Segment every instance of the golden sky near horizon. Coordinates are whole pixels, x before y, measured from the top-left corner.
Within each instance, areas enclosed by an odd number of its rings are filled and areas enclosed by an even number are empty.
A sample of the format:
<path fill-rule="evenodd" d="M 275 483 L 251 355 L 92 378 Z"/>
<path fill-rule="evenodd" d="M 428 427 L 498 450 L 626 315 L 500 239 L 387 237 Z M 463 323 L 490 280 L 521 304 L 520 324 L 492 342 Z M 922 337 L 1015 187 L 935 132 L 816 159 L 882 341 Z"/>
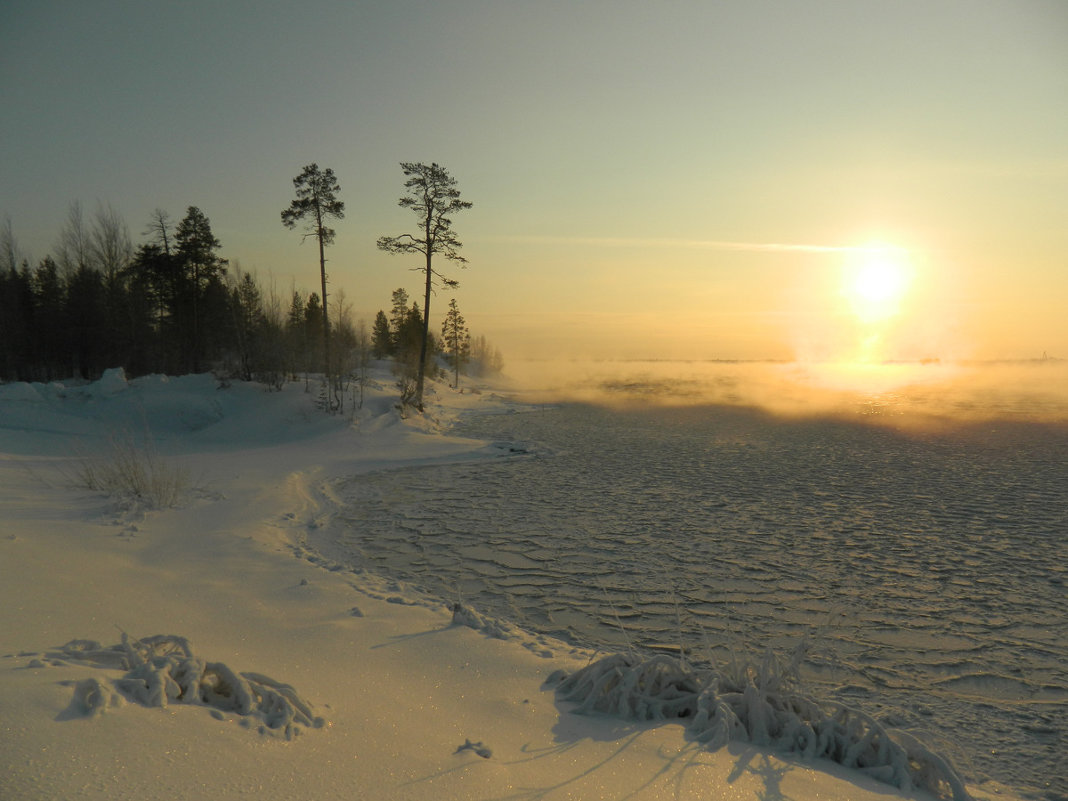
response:
<path fill-rule="evenodd" d="M 394 287 L 421 295 L 414 264 L 375 250 L 375 239 L 411 229 L 410 213 L 395 206 L 404 182 L 398 161 L 437 161 L 449 169 L 474 207 L 454 220 L 470 265 L 455 296 L 473 332 L 485 334 L 509 356 L 847 359 L 1068 357 L 1068 3 L 974 0 L 882 2 L 528 2 L 258 3 L 197 0 L 172 7 L 110 0 L 98 3 L 11 0 L 0 7 L 0 76 L 8 125 L 0 142 L 1 209 L 27 257 L 38 261 L 52 249 L 71 202 L 111 204 L 127 221 L 135 242 L 157 206 L 180 218 L 194 204 L 209 216 L 225 257 L 273 282 L 279 294 L 318 288 L 316 253 L 278 221 L 300 169 L 312 160 L 335 170 L 348 208 L 330 255 L 331 280 L 361 318 L 388 307 Z M 443 312 L 450 296 L 440 293 L 433 310 Z"/>

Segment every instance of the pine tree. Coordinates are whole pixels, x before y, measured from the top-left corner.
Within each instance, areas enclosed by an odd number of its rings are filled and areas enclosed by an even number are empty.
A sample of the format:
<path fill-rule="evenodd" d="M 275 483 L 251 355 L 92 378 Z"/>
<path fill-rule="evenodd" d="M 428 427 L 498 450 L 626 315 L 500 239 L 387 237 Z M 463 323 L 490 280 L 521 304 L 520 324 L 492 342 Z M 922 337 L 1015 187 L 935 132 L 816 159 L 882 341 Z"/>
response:
<path fill-rule="evenodd" d="M 33 344 L 31 335 L 35 309 L 32 278 L 27 265 L 18 270 L 13 261 L 17 252 L 13 249 L 9 254 L 0 253 L 0 258 L 4 258 L 6 270 L 0 273 L 0 380 L 33 381 L 31 356 Z"/>
<path fill-rule="evenodd" d="M 139 246 L 125 274 L 125 278 L 130 290 L 144 306 L 144 313 L 152 318 L 148 346 L 154 344 L 154 354 L 152 359 L 158 370 L 171 373 L 177 368 L 178 356 L 174 341 L 180 336 L 178 325 L 180 320 L 182 292 L 181 262 L 175 254 L 166 252 L 159 244 L 144 244 Z"/>
<path fill-rule="evenodd" d="M 75 373 L 86 379 L 97 379 L 108 365 L 104 363 L 103 348 L 108 333 L 103 275 L 88 265 L 82 265 L 70 277 L 67 284 L 65 317 L 68 325 L 68 350 L 72 355 L 72 363 Z"/>
<path fill-rule="evenodd" d="M 188 316 L 186 357 L 193 372 L 199 372 L 205 337 L 205 317 L 218 317 L 219 305 L 218 290 L 222 290 L 223 305 L 225 309 L 226 294 L 221 282 L 221 277 L 225 272 L 225 260 L 215 254 L 222 245 L 212 232 L 210 221 L 198 207 L 189 206 L 185 217 L 179 223 L 175 234 L 176 250 L 181 268 L 180 304 Z"/>
<path fill-rule="evenodd" d="M 307 370 L 306 350 L 307 346 L 305 324 L 305 300 L 299 291 L 294 290 L 292 296 L 290 307 L 286 315 L 284 326 L 285 330 L 284 334 L 286 355 L 286 366 L 289 373 L 295 378 L 298 370 Z"/>
<path fill-rule="evenodd" d="M 304 237 L 314 237 L 318 241 L 322 296 L 321 301 L 323 349 L 326 374 L 330 375 L 331 368 L 330 355 L 330 327 L 328 311 L 327 274 L 326 270 L 325 247 L 333 243 L 336 232 L 325 225 L 329 219 L 344 219 L 344 202 L 337 199 L 336 193 L 341 190 L 332 168 L 321 169 L 315 162 L 304 167 L 302 173 L 293 179 L 297 197 L 281 213 L 281 221 L 287 228 L 294 229 L 299 221 L 307 220 Z"/>
<path fill-rule="evenodd" d="M 433 335 L 427 336 L 424 355 L 423 335 L 424 317 L 417 303 L 413 303 L 407 310 L 395 334 L 396 346 L 393 369 L 395 374 L 399 376 L 398 385 L 401 390 L 402 406 L 416 405 L 419 377 L 429 372 L 434 375 L 434 362 L 437 352 L 437 344 Z"/>
<path fill-rule="evenodd" d="M 398 205 L 412 209 L 418 221 L 418 234 L 405 233 L 394 237 L 380 237 L 377 242 L 378 248 L 391 253 L 419 253 L 425 257 L 425 278 L 424 311 L 417 381 L 414 398 L 415 406 L 422 412 L 425 368 L 430 349 L 429 321 L 431 298 L 435 278 L 446 287 L 455 287 L 459 283 L 434 271 L 433 256 L 438 255 L 464 266 L 467 262 L 458 252 L 462 245 L 452 229 L 451 214 L 471 208 L 472 203 L 461 200 L 457 182 L 445 169 L 437 164 L 400 163 L 407 180 L 405 186 L 408 194 L 400 198 Z"/>
<path fill-rule="evenodd" d="M 463 317 L 460 313 L 455 298 L 451 298 L 449 306 L 449 310 L 443 322 L 442 329 L 443 348 L 447 361 L 452 367 L 454 375 L 454 387 L 459 388 L 459 377 L 461 369 L 468 361 L 470 350 L 470 335 Z"/>
<path fill-rule="evenodd" d="M 325 345 L 324 341 L 317 336 L 317 332 L 322 331 L 324 315 L 322 304 L 317 293 L 311 293 L 307 300 L 304 315 L 304 325 L 306 348 L 306 368 L 314 372 L 321 372 L 323 353 L 319 344 Z"/>
<path fill-rule="evenodd" d="M 36 346 L 36 359 L 38 370 L 43 371 L 41 377 L 48 382 L 66 376 L 69 369 L 64 339 L 65 320 L 64 315 L 65 293 L 58 266 L 50 256 L 46 256 L 39 264 L 33 276 L 34 308 L 34 327 L 33 340 Z"/>
<path fill-rule="evenodd" d="M 392 305 L 390 318 L 391 338 L 391 355 L 396 355 L 407 346 L 405 335 L 405 330 L 409 320 L 410 312 L 408 305 L 409 296 L 406 290 L 402 288 L 398 288 L 392 292 Z"/>
<path fill-rule="evenodd" d="M 131 279 L 132 262 L 120 276 L 121 296 L 121 314 L 123 331 L 122 356 L 119 362 L 132 377 L 160 370 L 161 361 L 159 343 L 156 300 L 145 284 Z"/>
<path fill-rule="evenodd" d="M 383 359 L 393 353 L 393 341 L 389 321 L 384 312 L 385 311 L 379 310 L 376 315 L 371 336 L 371 353 L 375 359 Z"/>
<path fill-rule="evenodd" d="M 233 328 L 240 375 L 243 381 L 252 381 L 254 374 L 263 365 L 259 354 L 265 319 L 262 294 L 252 275 L 248 273 L 239 274 L 239 277 L 230 291 L 233 320 Z"/>

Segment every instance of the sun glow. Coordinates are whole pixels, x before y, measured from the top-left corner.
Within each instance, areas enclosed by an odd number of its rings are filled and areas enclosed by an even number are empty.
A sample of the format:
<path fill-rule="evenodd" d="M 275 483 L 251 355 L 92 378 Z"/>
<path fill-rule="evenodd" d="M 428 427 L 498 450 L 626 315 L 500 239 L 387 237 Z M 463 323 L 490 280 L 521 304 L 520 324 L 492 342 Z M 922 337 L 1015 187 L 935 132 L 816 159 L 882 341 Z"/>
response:
<path fill-rule="evenodd" d="M 903 300 L 907 293 L 911 279 L 907 251 L 885 244 L 872 244 L 855 250 L 847 261 L 842 291 L 854 314 L 864 323 L 875 323 L 887 320 L 899 314 Z"/>

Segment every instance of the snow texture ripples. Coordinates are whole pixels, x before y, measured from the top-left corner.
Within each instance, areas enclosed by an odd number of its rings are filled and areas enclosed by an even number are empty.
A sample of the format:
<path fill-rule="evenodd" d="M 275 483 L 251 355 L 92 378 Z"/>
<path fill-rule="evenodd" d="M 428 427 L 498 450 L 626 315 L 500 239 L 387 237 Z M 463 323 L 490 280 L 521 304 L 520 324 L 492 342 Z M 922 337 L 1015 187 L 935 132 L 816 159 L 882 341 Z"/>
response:
<path fill-rule="evenodd" d="M 811 641 L 802 676 L 816 694 L 866 711 L 886 725 L 906 730 L 951 758 L 971 783 L 993 778 L 1035 798 L 1068 796 L 1068 544 L 1068 429 L 1059 424 L 981 422 L 933 433 L 911 433 L 839 419 L 781 420 L 747 408 L 701 407 L 613 410 L 576 404 L 518 414 L 469 418 L 457 433 L 510 443 L 496 461 L 415 468 L 355 476 L 334 488 L 344 505 L 333 523 L 309 533 L 309 544 L 326 554 L 515 620 L 527 628 L 609 648 L 686 649 L 692 659 L 723 660 L 731 653 L 793 649 L 806 635 Z"/>

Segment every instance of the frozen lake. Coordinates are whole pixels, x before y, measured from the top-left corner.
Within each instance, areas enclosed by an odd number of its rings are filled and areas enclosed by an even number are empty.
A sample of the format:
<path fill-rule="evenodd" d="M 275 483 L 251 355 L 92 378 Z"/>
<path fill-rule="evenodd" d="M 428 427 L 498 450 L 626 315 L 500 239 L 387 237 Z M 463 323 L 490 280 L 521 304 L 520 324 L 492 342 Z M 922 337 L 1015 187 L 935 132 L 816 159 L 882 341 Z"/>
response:
<path fill-rule="evenodd" d="M 971 782 L 993 777 L 1023 792 L 1068 794 L 1068 481 L 1068 425 L 1011 414 L 961 425 L 906 430 L 870 424 L 862 412 L 920 402 L 886 395 L 880 401 L 859 397 L 851 415 L 780 418 L 750 407 L 717 405 L 605 407 L 580 403 L 520 408 L 513 414 L 467 418 L 455 433 L 511 444 L 512 456 L 494 461 L 390 471 L 354 477 L 335 488 L 346 505 L 332 525 L 313 533 L 310 544 L 330 556 L 404 580 L 537 630 L 608 647 L 685 647 L 694 659 L 721 659 L 730 651 L 758 654 L 767 646 L 789 651 L 807 636 L 811 647 L 804 669 L 813 694 L 836 698 L 916 734 L 952 759 Z"/>

